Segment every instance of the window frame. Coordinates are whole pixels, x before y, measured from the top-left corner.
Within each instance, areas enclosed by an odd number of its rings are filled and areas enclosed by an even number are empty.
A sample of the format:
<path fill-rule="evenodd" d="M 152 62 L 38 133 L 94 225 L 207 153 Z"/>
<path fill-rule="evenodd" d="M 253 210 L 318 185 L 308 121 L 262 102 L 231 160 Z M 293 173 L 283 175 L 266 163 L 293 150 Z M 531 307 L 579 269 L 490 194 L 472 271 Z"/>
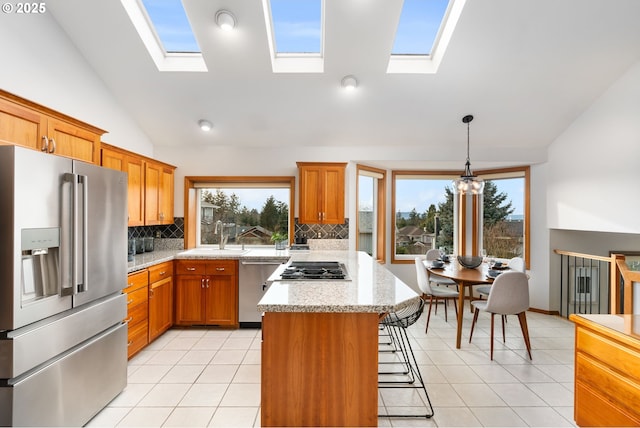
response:
<path fill-rule="evenodd" d="M 364 165 L 356 164 L 356 225 L 355 223 L 356 231 L 356 250 L 359 250 L 359 241 L 358 237 L 359 227 L 359 179 L 362 170 L 373 174 L 362 174 L 371 177 L 376 181 L 375 204 L 374 209 L 376 221 L 375 226 L 376 231 L 375 250 L 375 258 L 378 263 L 384 264 L 386 261 L 386 232 L 385 228 L 386 220 L 386 200 L 387 170 L 376 168 Z M 381 179 L 373 175 L 382 175 Z"/>
<path fill-rule="evenodd" d="M 425 176 L 425 178 L 431 177 L 434 179 L 445 179 L 453 181 L 460 176 L 460 171 L 446 170 L 447 171 L 431 170 L 392 170 L 391 214 L 389 225 L 391 234 L 390 246 L 391 244 L 391 264 L 409 264 L 414 263 L 415 255 L 405 255 L 404 257 L 398 258 L 395 251 L 396 236 L 395 235 L 396 203 L 396 181 L 398 177 L 407 176 Z"/>
<path fill-rule="evenodd" d="M 291 243 L 295 234 L 295 224 L 294 220 L 295 214 L 295 176 L 186 176 L 184 184 L 184 248 L 189 249 L 198 247 L 197 236 L 198 212 L 198 207 L 197 190 L 204 184 L 221 185 L 241 185 L 246 184 L 248 188 L 252 184 L 257 185 L 276 184 L 287 185 L 290 191 L 289 206 L 289 235 L 288 233 L 289 244 Z"/>
<path fill-rule="evenodd" d="M 474 171 L 477 176 L 485 180 L 504 178 L 514 178 L 513 174 L 521 173 L 524 180 L 524 255 L 525 265 L 530 269 L 530 256 L 531 238 L 530 227 L 531 223 L 530 194 L 530 165 L 501 168 L 495 168 L 479 170 Z M 409 264 L 414 262 L 410 257 L 396 257 L 395 248 L 396 239 L 395 234 L 396 202 L 396 180 L 404 176 L 423 176 L 426 178 L 439 176 L 440 178 L 447 179 L 450 177 L 452 181 L 456 179 L 460 176 L 460 171 L 442 170 L 392 170 L 391 197 L 391 216 L 389 224 L 391 234 L 391 264 Z M 454 241 L 458 238 L 454 234 Z"/>

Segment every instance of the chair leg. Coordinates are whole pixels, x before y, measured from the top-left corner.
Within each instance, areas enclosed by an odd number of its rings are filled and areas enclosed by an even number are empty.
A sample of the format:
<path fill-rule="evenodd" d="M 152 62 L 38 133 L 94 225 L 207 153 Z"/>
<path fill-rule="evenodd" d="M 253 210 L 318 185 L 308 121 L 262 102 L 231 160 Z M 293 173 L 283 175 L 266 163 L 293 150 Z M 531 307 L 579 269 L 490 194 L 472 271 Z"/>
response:
<path fill-rule="evenodd" d="M 490 346 L 490 359 L 493 360 L 494 342 L 494 319 L 495 313 L 491 313 L 491 326 L 490 341 L 491 339 Z"/>
<path fill-rule="evenodd" d="M 469 340 L 469 343 L 471 343 L 473 333 L 476 322 L 478 317 L 479 312 L 480 311 L 476 308 L 474 312 L 474 315 L 471 328 Z"/>
<path fill-rule="evenodd" d="M 505 323 L 506 315 L 502 315 L 501 317 L 502 327 L 503 343 L 506 343 L 505 330 Z"/>
<path fill-rule="evenodd" d="M 529 336 L 527 323 L 526 318 L 526 312 L 522 312 L 518 314 L 518 317 L 523 335 L 526 347 L 527 347 L 528 354 L 530 359 L 532 360 L 531 351 L 530 337 Z"/>
<path fill-rule="evenodd" d="M 427 319 L 425 331 L 425 335 L 427 333 L 430 319 L 433 302 L 433 296 L 429 296 L 429 305 Z M 436 306 L 437 308 L 437 305 Z"/>
<path fill-rule="evenodd" d="M 443 307 L 444 305 L 445 317 L 445 322 L 448 322 L 447 311 L 447 299 L 442 299 L 444 304 Z"/>

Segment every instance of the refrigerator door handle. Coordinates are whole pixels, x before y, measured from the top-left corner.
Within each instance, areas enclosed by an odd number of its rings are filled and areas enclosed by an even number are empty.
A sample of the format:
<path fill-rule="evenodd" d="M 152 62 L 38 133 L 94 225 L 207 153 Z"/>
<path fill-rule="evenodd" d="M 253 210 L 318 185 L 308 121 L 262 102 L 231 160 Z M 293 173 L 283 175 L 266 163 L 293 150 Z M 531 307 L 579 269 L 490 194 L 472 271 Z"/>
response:
<path fill-rule="evenodd" d="M 77 293 L 88 291 L 88 286 L 87 282 L 88 276 L 88 240 L 88 192 L 89 187 L 88 180 L 88 176 L 84 175 L 78 175 L 78 182 L 82 184 L 82 235 L 81 239 L 82 249 L 81 255 L 82 259 L 82 282 L 76 282 L 77 286 Z M 74 246 L 77 255 L 79 241 L 76 241 Z M 77 227 L 77 223 L 75 223 L 75 227 Z"/>
<path fill-rule="evenodd" d="M 63 280 L 60 286 L 60 296 L 76 295 L 77 273 L 76 264 L 76 255 L 77 225 L 77 214 L 76 210 L 77 204 L 77 175 L 72 173 L 65 173 L 63 177 L 63 183 L 70 183 L 70 191 L 69 204 L 63 204 L 69 207 L 69 213 L 64 224 L 69 226 L 68 228 L 69 232 L 68 236 L 70 245 L 66 250 L 63 247 L 63 253 L 68 255 L 68 259 L 65 257 L 62 270 L 69 273 L 68 275 L 63 275 Z M 67 228 L 63 227 L 63 231 Z"/>

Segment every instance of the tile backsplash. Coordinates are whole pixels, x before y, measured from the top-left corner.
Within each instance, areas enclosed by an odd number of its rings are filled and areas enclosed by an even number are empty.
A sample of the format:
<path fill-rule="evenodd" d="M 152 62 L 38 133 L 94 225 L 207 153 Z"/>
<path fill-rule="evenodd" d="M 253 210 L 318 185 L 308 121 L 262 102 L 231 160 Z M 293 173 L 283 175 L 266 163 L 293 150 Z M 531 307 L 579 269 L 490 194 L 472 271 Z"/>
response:
<path fill-rule="evenodd" d="M 128 239 L 136 238 L 149 237 L 171 239 L 184 239 L 184 218 L 180 217 L 174 217 L 174 223 L 169 225 L 145 226 L 128 227 Z"/>
<path fill-rule="evenodd" d="M 349 221 L 346 217 L 343 224 L 298 224 L 298 218 L 295 218 L 295 238 L 305 237 L 308 239 L 348 239 L 349 235 Z"/>
<path fill-rule="evenodd" d="M 155 238 L 155 249 L 179 249 L 183 247 L 184 231 L 184 217 L 175 217 L 173 224 L 168 225 L 146 226 L 137 226 L 128 228 L 128 239 L 152 237 Z M 310 240 L 347 240 L 349 236 L 349 221 L 347 218 L 343 224 L 300 224 L 295 217 L 295 238 L 305 237 Z"/>

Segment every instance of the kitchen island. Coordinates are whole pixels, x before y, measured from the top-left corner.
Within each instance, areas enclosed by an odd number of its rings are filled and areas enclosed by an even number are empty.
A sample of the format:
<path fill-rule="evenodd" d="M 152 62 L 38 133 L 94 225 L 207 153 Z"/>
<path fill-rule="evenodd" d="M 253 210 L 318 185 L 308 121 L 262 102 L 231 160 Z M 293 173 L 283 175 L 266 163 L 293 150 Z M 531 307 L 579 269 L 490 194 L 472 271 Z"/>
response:
<path fill-rule="evenodd" d="M 313 251 L 308 253 L 292 254 L 292 261 L 337 261 L 345 264 L 350 280 L 286 280 L 274 282 L 257 306 L 264 314 L 263 320 L 261 422 L 263 426 L 376 426 L 378 411 L 378 323 L 381 316 L 408 306 L 420 298 L 416 292 L 365 253 L 344 251 Z"/>

